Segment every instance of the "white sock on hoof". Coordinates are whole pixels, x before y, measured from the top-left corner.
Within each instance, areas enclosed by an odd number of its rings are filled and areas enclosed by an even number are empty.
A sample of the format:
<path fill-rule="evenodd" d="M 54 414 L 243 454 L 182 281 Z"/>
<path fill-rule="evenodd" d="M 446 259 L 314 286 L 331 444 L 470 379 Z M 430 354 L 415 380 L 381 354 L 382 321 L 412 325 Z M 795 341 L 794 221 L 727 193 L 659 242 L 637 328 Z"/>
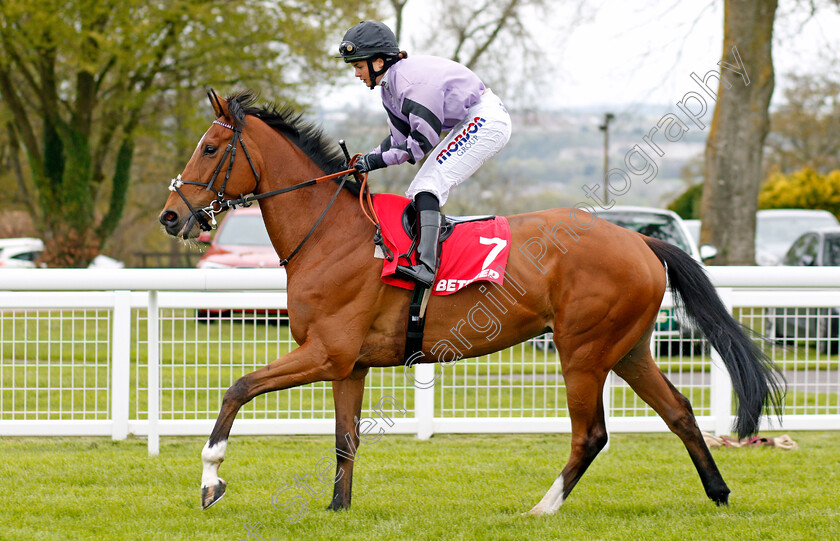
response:
<path fill-rule="evenodd" d="M 552 514 L 559 509 L 563 502 L 564 481 L 561 473 L 544 496 L 537 505 L 532 508 L 528 513 L 532 515 L 541 515 Z"/>
<path fill-rule="evenodd" d="M 220 480 L 217 474 L 220 465 L 224 458 L 227 443 L 226 440 L 211 446 L 207 442 L 202 451 L 201 456 L 203 465 L 202 480 L 201 488 L 216 486 Z"/>

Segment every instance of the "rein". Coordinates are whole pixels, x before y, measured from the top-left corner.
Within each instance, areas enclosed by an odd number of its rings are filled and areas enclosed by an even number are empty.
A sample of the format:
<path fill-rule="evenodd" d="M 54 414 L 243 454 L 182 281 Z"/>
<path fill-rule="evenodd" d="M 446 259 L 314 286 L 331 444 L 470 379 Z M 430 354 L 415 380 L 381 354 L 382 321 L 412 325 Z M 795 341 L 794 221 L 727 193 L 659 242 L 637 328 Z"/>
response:
<path fill-rule="evenodd" d="M 361 209 L 370 222 L 374 225 L 376 231 L 373 237 L 374 243 L 382 249 L 385 259 L 390 262 L 393 261 L 394 255 L 385 243 L 381 233 L 381 225 L 372 202 L 372 198 L 367 181 L 368 173 L 364 173 L 362 180 L 359 196 L 359 201 Z M 361 155 L 355 155 L 351 161 L 354 162 Z M 369 214 L 367 208 L 371 209 Z"/>
<path fill-rule="evenodd" d="M 241 127 L 228 124 L 217 119 L 212 122 L 235 132 L 209 182 L 182 180 L 180 173 L 170 182 L 169 190 L 177 193 L 185 203 L 191 214 L 203 231 L 211 231 L 217 224 L 215 215 L 238 206 L 250 207 L 254 201 L 308 187 L 325 181 L 343 177 L 329 203 L 313 226 L 289 256 L 280 260 L 280 266 L 285 266 L 295 256 L 321 223 L 347 181 L 347 174 L 359 175 L 356 169 L 352 167 L 346 170 L 304 181 L 294 185 L 259 194 L 245 195 L 241 193 L 238 199 L 225 199 L 225 189 L 231 173 L 236 155 L 237 143 L 241 143 L 242 148 L 256 181 L 254 190 L 258 189 L 260 179 L 241 134 Z M 215 192 L 217 197 L 210 205 L 196 210 L 184 195 L 180 188 L 185 184 L 190 185 L 205 186 L 206 192 L 211 190 L 228 157 L 230 158 L 221 189 Z M 370 194 L 367 184 L 367 174 L 363 174 L 360 195 L 360 204 L 365 215 L 375 226 L 374 243 L 382 247 L 389 261 L 393 258 L 381 235 L 381 226 L 373 208 Z M 366 211 L 363 196 L 367 192 L 367 201 L 371 214 Z M 353 165 L 359 155 L 355 155 L 348 164 Z M 210 218 L 209 224 L 205 216 Z"/>

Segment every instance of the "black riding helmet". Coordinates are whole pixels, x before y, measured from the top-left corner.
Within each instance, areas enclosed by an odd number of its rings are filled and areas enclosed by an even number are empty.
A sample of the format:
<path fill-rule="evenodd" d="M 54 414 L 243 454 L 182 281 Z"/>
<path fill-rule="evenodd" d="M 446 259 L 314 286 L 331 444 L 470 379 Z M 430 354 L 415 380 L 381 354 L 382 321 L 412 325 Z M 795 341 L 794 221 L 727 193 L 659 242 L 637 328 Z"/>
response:
<path fill-rule="evenodd" d="M 339 47 L 339 58 L 343 58 L 346 63 L 350 63 L 358 61 L 367 61 L 371 81 L 369 88 L 373 89 L 376 85 L 376 79 L 386 71 L 392 65 L 399 60 L 400 50 L 395 35 L 384 23 L 377 21 L 362 21 L 347 31 Z M 372 61 L 376 58 L 382 58 L 385 64 L 382 70 L 374 71 Z"/>

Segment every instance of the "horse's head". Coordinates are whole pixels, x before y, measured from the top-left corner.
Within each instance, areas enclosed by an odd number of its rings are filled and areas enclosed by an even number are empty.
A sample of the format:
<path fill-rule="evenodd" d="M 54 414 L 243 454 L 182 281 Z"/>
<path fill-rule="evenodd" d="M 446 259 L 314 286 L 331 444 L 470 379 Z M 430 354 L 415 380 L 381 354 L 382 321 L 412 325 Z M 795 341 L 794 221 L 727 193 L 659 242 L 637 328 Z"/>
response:
<path fill-rule="evenodd" d="M 211 230 L 215 224 L 215 215 L 230 207 L 230 202 L 254 191 L 258 184 L 259 178 L 254 154 L 248 150 L 242 136 L 242 130 L 246 117 L 235 100 L 228 102 L 220 97 L 212 89 L 208 93 L 216 118 L 199 142 L 192 156 L 181 174 L 172 180 L 169 188 L 171 192 L 159 217 L 160 221 L 170 235 L 187 239 L 198 235 L 199 230 Z"/>

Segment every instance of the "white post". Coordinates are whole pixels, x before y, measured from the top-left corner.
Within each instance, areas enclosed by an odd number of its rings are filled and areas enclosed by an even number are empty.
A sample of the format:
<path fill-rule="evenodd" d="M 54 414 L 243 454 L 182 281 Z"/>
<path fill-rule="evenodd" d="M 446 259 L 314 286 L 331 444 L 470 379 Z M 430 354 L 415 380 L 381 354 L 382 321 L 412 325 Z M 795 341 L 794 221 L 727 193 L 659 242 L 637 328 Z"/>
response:
<path fill-rule="evenodd" d="M 417 434 L 417 438 L 423 440 L 429 439 L 433 433 L 433 423 L 435 403 L 435 385 L 436 371 L 439 367 L 432 363 L 414 365 L 415 373 L 414 377 L 415 383 L 415 417 L 418 423 Z"/>
<path fill-rule="evenodd" d="M 614 376 L 612 372 L 608 372 L 604 385 L 602 395 L 605 423 L 605 428 L 609 437 L 610 431 L 609 429 L 611 418 L 612 388 L 612 380 Z M 609 450 L 610 444 L 609 439 L 608 439 L 606 444 L 602 450 L 603 451 Z"/>
<path fill-rule="evenodd" d="M 130 397 L 130 360 L 131 338 L 131 292 L 123 290 L 114 291 L 114 303 L 111 357 L 111 402 L 112 440 L 125 440 L 128 433 L 128 424 Z"/>
<path fill-rule="evenodd" d="M 718 352 L 712 348 L 711 357 L 711 413 L 714 420 L 714 431 L 716 435 L 727 435 L 731 433 L 732 417 L 732 384 L 728 373 Z M 732 288 L 718 288 L 717 292 L 729 312 L 733 314 L 732 297 Z"/>
<path fill-rule="evenodd" d="M 148 377 L 148 456 L 158 456 L 160 443 L 158 427 L 159 411 L 159 345 L 158 292 L 152 289 L 148 293 L 147 317 Z"/>

